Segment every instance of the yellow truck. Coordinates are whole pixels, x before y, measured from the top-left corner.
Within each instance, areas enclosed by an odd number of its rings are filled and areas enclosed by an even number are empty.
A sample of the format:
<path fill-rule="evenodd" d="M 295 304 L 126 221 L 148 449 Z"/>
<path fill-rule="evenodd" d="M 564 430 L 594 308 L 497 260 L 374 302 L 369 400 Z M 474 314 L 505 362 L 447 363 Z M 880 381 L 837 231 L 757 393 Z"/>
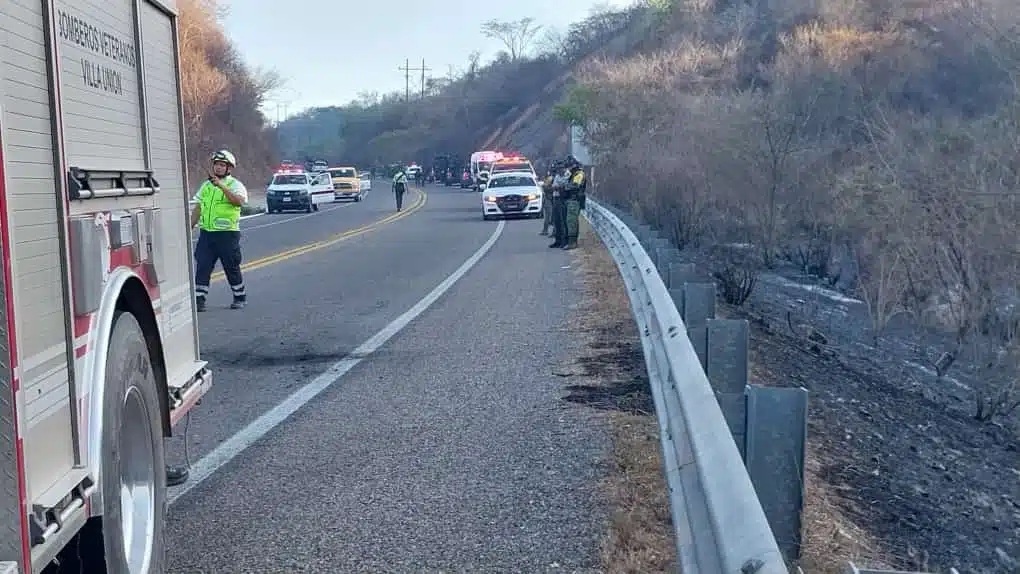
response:
<path fill-rule="evenodd" d="M 332 180 L 334 192 L 334 201 L 339 200 L 352 200 L 356 202 L 361 201 L 364 195 L 361 179 L 355 167 L 329 167 L 328 171 Z"/>

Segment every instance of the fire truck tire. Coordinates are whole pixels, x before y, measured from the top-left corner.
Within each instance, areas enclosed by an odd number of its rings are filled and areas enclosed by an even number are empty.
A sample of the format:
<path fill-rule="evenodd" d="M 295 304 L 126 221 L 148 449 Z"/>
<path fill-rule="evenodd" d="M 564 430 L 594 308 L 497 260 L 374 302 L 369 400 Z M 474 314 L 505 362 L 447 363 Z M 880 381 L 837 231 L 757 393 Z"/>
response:
<path fill-rule="evenodd" d="M 164 446 L 158 390 L 151 360 L 142 329 L 136 317 L 129 312 L 120 312 L 115 318 L 109 343 L 103 411 L 104 420 L 102 441 L 101 482 L 103 501 L 102 527 L 89 529 L 103 538 L 86 542 L 82 546 L 98 550 L 83 558 L 85 572 L 116 574 L 162 574 L 165 570 L 165 532 L 167 501 Z"/>

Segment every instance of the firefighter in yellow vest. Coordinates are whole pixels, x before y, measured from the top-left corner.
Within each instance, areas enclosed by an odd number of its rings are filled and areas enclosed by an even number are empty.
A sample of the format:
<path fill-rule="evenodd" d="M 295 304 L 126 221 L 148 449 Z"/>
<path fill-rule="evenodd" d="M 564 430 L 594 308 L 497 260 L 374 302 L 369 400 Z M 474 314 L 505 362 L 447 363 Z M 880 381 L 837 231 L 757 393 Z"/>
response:
<path fill-rule="evenodd" d="M 200 233 L 194 255 L 196 259 L 196 290 L 198 311 L 205 311 L 211 275 L 217 261 L 220 261 L 233 295 L 232 309 L 242 309 L 246 303 L 246 293 L 241 271 L 242 255 L 240 245 L 240 233 L 239 224 L 242 206 L 248 202 L 248 194 L 244 184 L 229 173 L 237 166 L 234 155 L 230 151 L 222 150 L 212 155 L 213 172 L 199 189 L 194 198 L 196 203 L 191 215 L 191 226 L 199 225 Z"/>

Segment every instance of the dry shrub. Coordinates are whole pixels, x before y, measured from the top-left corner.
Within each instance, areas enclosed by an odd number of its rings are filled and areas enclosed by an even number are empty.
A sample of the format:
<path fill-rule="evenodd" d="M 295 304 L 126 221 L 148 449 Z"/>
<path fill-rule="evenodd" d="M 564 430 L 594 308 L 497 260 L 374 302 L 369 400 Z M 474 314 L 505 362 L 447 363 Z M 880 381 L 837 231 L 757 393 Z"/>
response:
<path fill-rule="evenodd" d="M 1002 0 L 963 0 L 958 2 L 859 0 L 784 0 L 751 6 L 721 1 L 675 2 L 674 32 L 661 51 L 621 61 L 600 60 L 583 69 L 578 78 L 588 97 L 585 111 L 593 148 L 599 158 L 600 188 L 611 202 L 630 207 L 686 250 L 732 244 L 750 244 L 764 268 L 776 267 L 785 260 L 822 279 L 858 294 L 867 303 L 875 345 L 894 317 L 913 316 L 918 333 L 937 332 L 931 355 L 951 357 L 941 364 L 978 372 L 973 415 L 987 421 L 1017 410 L 1015 344 L 1011 321 L 997 319 L 1020 305 L 1013 286 L 1020 280 L 1020 214 L 1015 197 L 1020 191 L 1020 69 L 1020 5 Z M 729 299 L 740 301 L 754 267 L 722 259 L 720 273 L 731 286 Z"/>

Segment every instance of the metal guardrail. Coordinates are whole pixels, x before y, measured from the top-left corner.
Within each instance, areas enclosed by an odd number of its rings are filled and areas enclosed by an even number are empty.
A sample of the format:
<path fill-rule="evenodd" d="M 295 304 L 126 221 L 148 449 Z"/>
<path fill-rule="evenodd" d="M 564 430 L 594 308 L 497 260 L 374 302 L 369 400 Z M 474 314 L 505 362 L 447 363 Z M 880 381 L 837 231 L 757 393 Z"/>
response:
<path fill-rule="evenodd" d="M 735 441 L 679 312 L 656 266 L 634 233 L 616 215 L 589 197 L 586 202 L 585 216 L 610 252 L 624 279 L 639 332 L 659 424 L 666 478 L 669 490 L 679 570 L 685 574 L 735 573 L 750 574 L 787 574 L 788 570 Z"/>

